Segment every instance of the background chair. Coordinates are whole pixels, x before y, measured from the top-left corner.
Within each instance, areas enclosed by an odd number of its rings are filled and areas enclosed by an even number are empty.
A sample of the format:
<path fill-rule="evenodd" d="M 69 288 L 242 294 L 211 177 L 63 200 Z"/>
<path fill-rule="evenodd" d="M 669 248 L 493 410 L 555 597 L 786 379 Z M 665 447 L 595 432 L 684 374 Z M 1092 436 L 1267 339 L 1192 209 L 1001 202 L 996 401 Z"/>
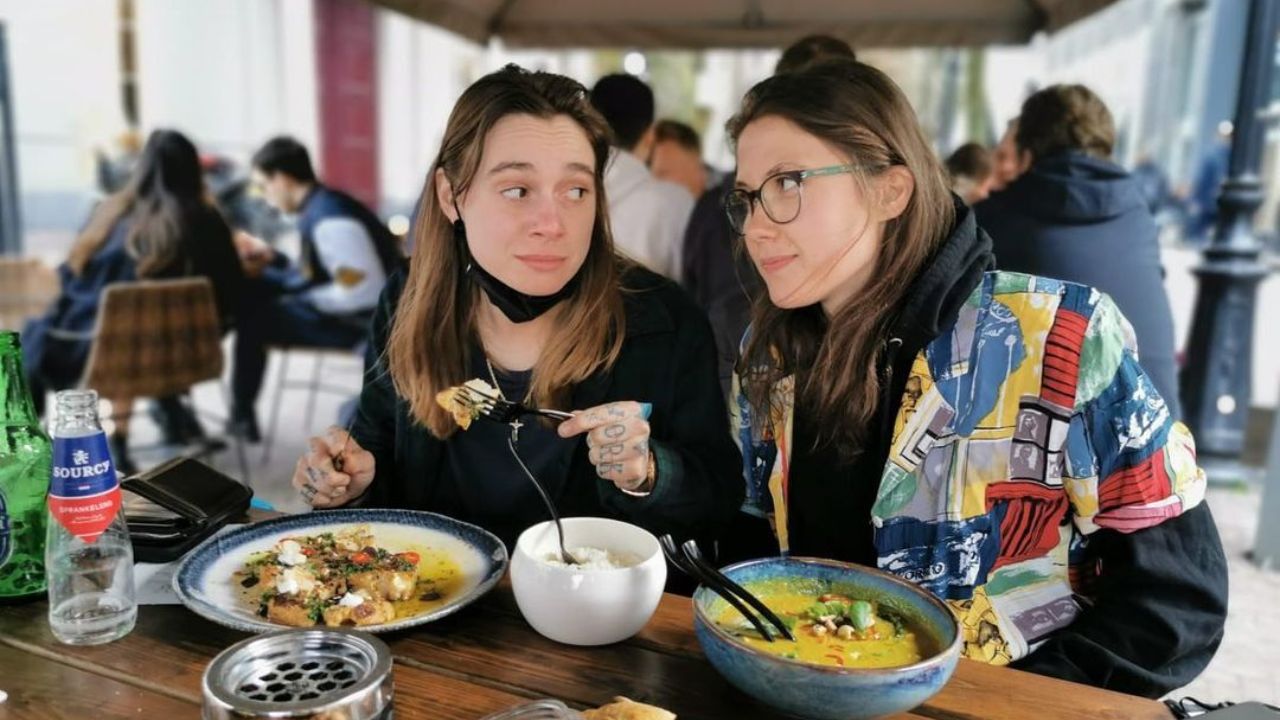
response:
<path fill-rule="evenodd" d="M 117 401 L 174 396 L 185 396 L 190 400 L 191 387 L 202 382 L 221 379 L 225 361 L 221 342 L 222 330 L 212 287 L 206 278 L 182 279 L 113 284 L 105 290 L 95 330 L 89 334 L 92 344 L 81 386 L 96 390 L 100 397 Z M 250 485 L 250 474 L 243 442 L 237 437 L 234 441 L 244 482 Z M 203 457 L 216 451 L 219 444 L 206 442 L 204 448 L 192 456 Z M 131 415 L 132 409 L 113 413 L 113 418 Z M 229 413 L 229 397 L 224 386 L 221 393 Z M 75 334 L 58 331 L 58 336 L 71 337 Z"/>

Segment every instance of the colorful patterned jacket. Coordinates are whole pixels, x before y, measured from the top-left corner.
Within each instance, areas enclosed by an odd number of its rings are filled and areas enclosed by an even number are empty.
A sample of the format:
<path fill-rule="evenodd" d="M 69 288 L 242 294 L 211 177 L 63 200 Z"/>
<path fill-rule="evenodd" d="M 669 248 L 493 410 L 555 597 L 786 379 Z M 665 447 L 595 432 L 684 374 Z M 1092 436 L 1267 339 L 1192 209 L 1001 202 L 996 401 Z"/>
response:
<path fill-rule="evenodd" d="M 1002 665 L 1025 656 L 1049 634 L 1070 624 L 1080 612 L 1092 572 L 1084 561 L 1089 535 L 1102 528 L 1128 533 L 1160 523 L 1202 502 L 1206 477 L 1196 463 L 1193 439 L 1184 425 L 1172 421 L 1164 403 L 1138 365 L 1132 330 L 1109 297 L 1091 288 L 1033 276 L 988 271 L 964 305 L 954 326 L 928 343 L 915 358 L 894 426 L 892 443 L 871 517 L 879 567 L 923 586 L 950 604 L 960 623 L 968 657 Z M 743 451 L 747 490 L 744 511 L 772 519 L 782 553 L 788 553 L 787 502 L 794 396 L 791 378 L 775 389 L 773 416 L 759 423 L 734 380 L 733 429 Z"/>

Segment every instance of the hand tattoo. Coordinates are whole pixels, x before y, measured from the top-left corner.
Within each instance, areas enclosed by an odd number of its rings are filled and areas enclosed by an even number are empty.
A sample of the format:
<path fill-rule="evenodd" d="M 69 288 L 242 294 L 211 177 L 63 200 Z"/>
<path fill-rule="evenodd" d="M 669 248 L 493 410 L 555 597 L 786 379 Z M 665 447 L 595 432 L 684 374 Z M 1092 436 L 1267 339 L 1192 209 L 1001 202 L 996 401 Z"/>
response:
<path fill-rule="evenodd" d="M 624 467 L 622 463 L 606 463 L 598 466 L 597 469 L 597 474 L 603 478 L 607 478 L 611 474 L 622 474 Z"/>

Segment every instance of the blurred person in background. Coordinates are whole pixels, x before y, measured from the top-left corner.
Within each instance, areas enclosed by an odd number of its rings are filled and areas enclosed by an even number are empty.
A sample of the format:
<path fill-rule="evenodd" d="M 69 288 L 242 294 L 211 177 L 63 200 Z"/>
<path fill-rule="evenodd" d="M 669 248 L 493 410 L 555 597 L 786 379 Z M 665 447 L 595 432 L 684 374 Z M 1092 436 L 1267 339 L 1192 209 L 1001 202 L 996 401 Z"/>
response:
<path fill-rule="evenodd" d="M 351 196 L 319 183 L 306 148 L 291 137 L 277 137 L 267 142 L 252 158 L 252 175 L 266 202 L 281 212 L 295 217 L 300 240 L 300 259 L 296 265 L 263 241 L 238 232 L 237 245 L 254 278 L 250 286 L 255 312 L 243 318 L 238 329 L 232 378 L 233 410 L 227 431 L 252 442 L 260 440 L 255 404 L 261 388 L 269 345 L 353 349 L 364 339 L 377 302 L 388 277 L 405 263 L 398 240 L 373 212 Z"/>
<path fill-rule="evenodd" d="M 22 334 L 24 365 L 37 407 L 42 410 L 46 392 L 76 386 L 85 370 L 101 298 L 108 285 L 146 279 L 204 276 L 210 280 L 225 329 L 244 316 L 240 305 L 244 278 L 228 225 L 209 200 L 196 149 L 188 138 L 173 130 L 156 130 L 150 135 L 124 188 L 98 204 L 59 271 L 61 293 L 44 316 L 29 323 Z M 175 397 L 157 399 L 156 414 L 167 442 L 181 445 L 204 435 L 193 411 Z M 117 469 L 128 475 L 137 471 L 127 450 L 131 398 L 108 398 L 115 405 L 115 430 L 109 441 Z"/>
<path fill-rule="evenodd" d="M 657 122 L 654 127 L 654 141 L 649 155 L 648 166 L 656 178 L 684 186 L 694 198 L 701 198 L 709 186 L 719 183 L 720 175 L 703 161 L 701 139 L 696 130 L 684 123 L 666 118 Z"/>
<path fill-rule="evenodd" d="M 607 122 L 612 132 L 614 147 L 605 176 L 611 226 L 617 248 L 653 271 L 677 281 L 681 276 L 681 244 L 695 199 L 683 186 L 655 178 L 645 163 L 653 147 L 655 109 L 653 92 L 644 82 L 629 74 L 612 74 L 601 78 L 590 91 L 590 101 Z"/>
<path fill-rule="evenodd" d="M 993 168 L 992 163 L 991 152 L 981 144 L 970 142 L 959 147 L 946 159 L 945 164 L 950 179 L 952 192 L 958 196 L 968 205 L 973 205 L 989 196 L 989 186 Z"/>
<path fill-rule="evenodd" d="M 683 242 L 682 284 L 708 315 L 715 335 L 719 356 L 719 374 L 722 390 L 728 395 L 741 340 L 748 323 L 752 301 L 760 289 L 760 278 L 746 253 L 738 251 L 737 236 L 728 225 L 723 206 L 724 199 L 734 188 L 735 172 L 727 172 L 719 182 L 710 186 L 699 199 L 690 218 Z M 855 52 L 846 41 L 823 35 L 811 35 L 799 39 L 783 51 L 775 67 L 775 74 L 798 72 L 814 64 L 834 59 L 855 59 Z"/>
<path fill-rule="evenodd" d="M 1018 117 L 1008 122 L 1005 131 L 996 147 L 992 151 L 992 174 L 989 185 L 989 193 L 999 192 L 1004 189 L 1017 178 L 1020 171 L 1019 164 L 1018 149 L 1015 140 L 1019 122 Z"/>
<path fill-rule="evenodd" d="M 202 154 L 201 159 L 206 183 L 216 203 L 234 232 L 241 231 L 272 245 L 290 229 L 289 225 L 275 209 L 265 202 L 252 180 L 249 170 L 228 157 L 215 154 Z"/>
<path fill-rule="evenodd" d="M 1225 120 L 1219 123 L 1215 140 L 1199 163 L 1189 197 L 1190 203 L 1186 236 L 1189 241 L 1199 244 L 1208 242 L 1216 224 L 1218 213 L 1218 199 L 1229 170 L 1233 124 Z"/>
<path fill-rule="evenodd" d="M 1111 160 L 1115 131 L 1111 114 L 1101 99 L 1083 85 L 1055 85 L 1035 93 L 1024 102 L 1016 137 L 1019 176 L 1012 184 L 975 207 L 979 224 L 992 236 L 997 266 L 1002 270 L 1057 278 L 1088 285 L 1109 294 L 1132 325 L 1142 365 L 1175 419 L 1180 418 L 1173 318 L 1163 279 L 1157 228 L 1139 182 Z"/>

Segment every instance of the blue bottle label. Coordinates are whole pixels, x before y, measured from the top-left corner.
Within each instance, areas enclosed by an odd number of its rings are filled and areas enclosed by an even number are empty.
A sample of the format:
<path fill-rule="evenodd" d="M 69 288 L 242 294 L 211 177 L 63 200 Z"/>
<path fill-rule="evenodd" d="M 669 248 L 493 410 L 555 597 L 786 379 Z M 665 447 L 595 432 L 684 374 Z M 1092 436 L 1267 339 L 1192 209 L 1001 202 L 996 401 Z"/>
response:
<path fill-rule="evenodd" d="M 120 510 L 122 501 L 118 480 L 110 456 L 105 432 L 92 435 L 66 438 L 54 438 L 52 474 L 48 499 L 48 506 L 52 517 L 72 534 L 89 543 L 94 543 L 113 521 Z"/>

